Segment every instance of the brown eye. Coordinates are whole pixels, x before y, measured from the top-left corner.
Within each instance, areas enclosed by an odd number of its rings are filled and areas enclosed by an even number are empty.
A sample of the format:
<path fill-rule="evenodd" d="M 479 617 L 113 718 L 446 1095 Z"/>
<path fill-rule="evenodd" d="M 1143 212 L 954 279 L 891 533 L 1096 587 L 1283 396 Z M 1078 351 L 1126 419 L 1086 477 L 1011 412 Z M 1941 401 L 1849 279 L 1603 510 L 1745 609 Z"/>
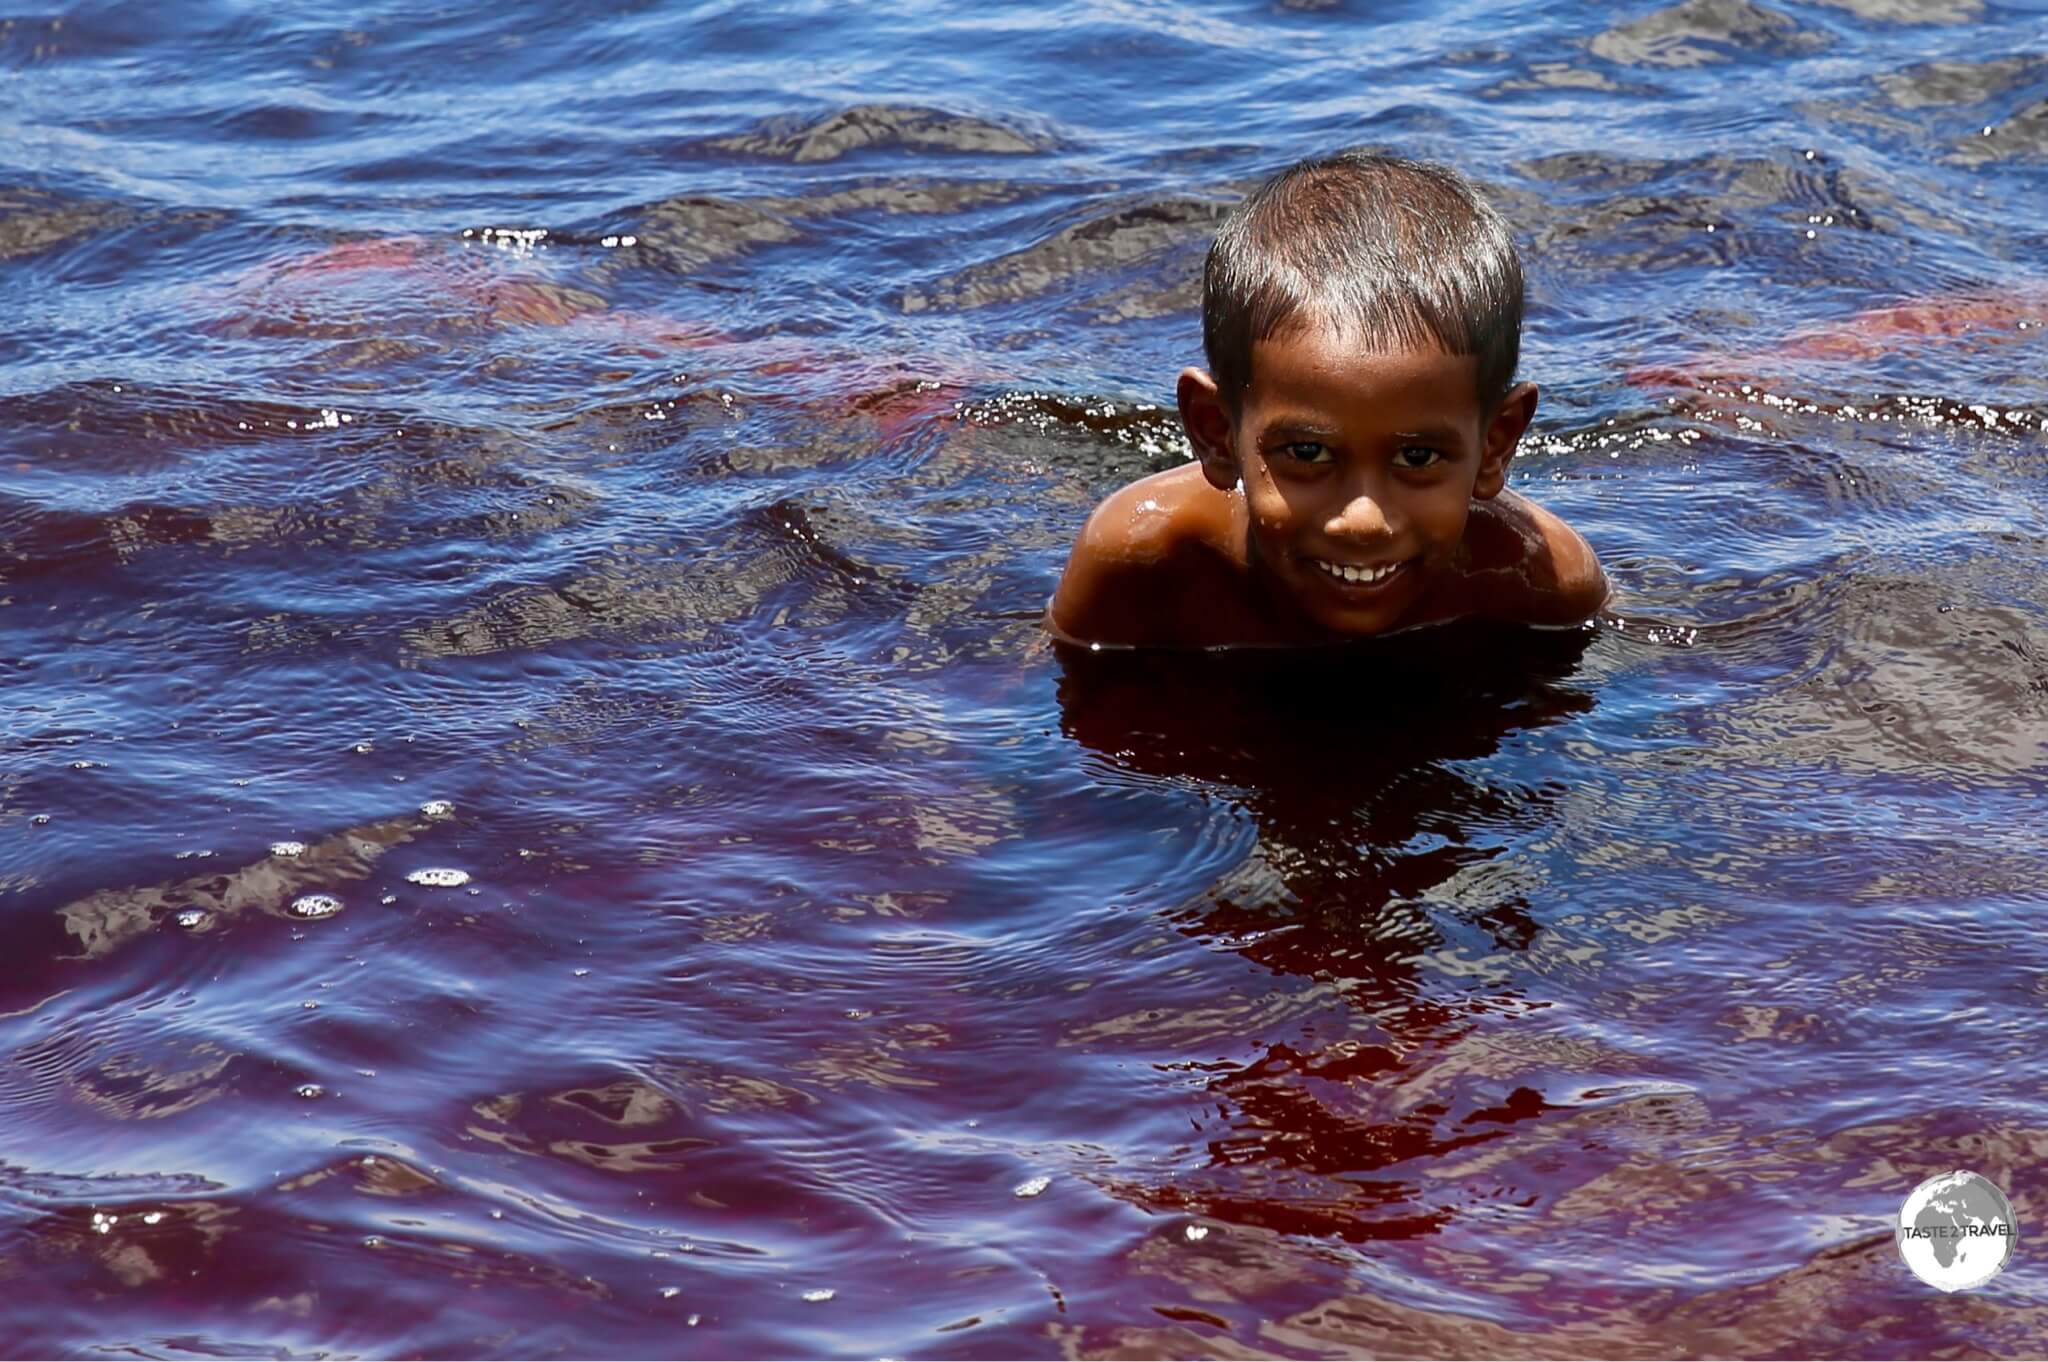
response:
<path fill-rule="evenodd" d="M 1396 455 L 1396 464 L 1405 469 L 1417 470 L 1429 467 L 1442 460 L 1443 456 L 1438 450 L 1425 446 L 1408 446 L 1402 448 Z"/>
<path fill-rule="evenodd" d="M 1328 447 L 1320 442 L 1310 441 L 1293 441 L 1282 446 L 1283 451 L 1291 458 L 1297 461 L 1307 463 L 1322 463 L 1330 461 L 1333 456 Z"/>

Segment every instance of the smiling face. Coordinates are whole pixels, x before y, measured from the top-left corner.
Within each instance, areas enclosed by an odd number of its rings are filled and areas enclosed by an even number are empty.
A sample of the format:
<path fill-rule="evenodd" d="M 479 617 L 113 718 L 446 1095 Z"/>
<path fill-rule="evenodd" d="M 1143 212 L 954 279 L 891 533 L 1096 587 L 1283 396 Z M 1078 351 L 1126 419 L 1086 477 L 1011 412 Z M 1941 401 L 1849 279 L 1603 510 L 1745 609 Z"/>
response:
<path fill-rule="evenodd" d="M 1474 358 L 1427 348 L 1374 351 L 1319 327 L 1291 330 L 1253 345 L 1250 382 L 1234 419 L 1208 375 L 1194 370 L 1182 377 L 1182 413 L 1210 483 L 1225 489 L 1242 480 L 1246 516 L 1245 567 L 1272 595 L 1297 606 L 1311 629 L 1339 635 L 1372 635 L 1431 619 L 1432 594 L 1458 574 L 1472 502 L 1498 495 L 1516 443 L 1534 410 L 1535 389 L 1522 384 L 1493 411 L 1481 408 Z"/>

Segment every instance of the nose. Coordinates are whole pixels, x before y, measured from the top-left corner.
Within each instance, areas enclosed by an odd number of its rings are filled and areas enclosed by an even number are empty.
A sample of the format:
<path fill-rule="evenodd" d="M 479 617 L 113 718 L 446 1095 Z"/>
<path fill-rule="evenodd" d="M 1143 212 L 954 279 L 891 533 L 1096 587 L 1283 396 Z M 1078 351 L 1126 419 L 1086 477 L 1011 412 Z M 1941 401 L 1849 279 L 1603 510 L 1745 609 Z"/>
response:
<path fill-rule="evenodd" d="M 1325 530 L 1331 537 L 1363 541 L 1386 537 L 1392 529 L 1376 488 L 1358 487 L 1350 490 L 1347 497 L 1326 523 Z"/>

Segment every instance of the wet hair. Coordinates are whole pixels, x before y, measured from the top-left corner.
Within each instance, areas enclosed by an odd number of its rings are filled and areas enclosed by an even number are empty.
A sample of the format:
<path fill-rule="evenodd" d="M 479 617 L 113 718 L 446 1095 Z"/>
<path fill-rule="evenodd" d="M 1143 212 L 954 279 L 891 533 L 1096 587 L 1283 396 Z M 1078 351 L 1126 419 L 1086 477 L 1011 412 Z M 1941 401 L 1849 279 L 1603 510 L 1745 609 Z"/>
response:
<path fill-rule="evenodd" d="M 1237 412 L 1250 381 L 1253 344 L 1296 327 L 1324 326 L 1376 349 L 1431 347 L 1476 358 L 1480 403 L 1488 407 L 1505 395 L 1517 368 L 1525 279 L 1508 225 L 1461 174 L 1445 166 L 1385 155 L 1349 152 L 1299 163 L 1268 180 L 1226 215 L 1206 258 L 1203 311 L 1204 345 L 1209 367 L 1231 411 Z"/>

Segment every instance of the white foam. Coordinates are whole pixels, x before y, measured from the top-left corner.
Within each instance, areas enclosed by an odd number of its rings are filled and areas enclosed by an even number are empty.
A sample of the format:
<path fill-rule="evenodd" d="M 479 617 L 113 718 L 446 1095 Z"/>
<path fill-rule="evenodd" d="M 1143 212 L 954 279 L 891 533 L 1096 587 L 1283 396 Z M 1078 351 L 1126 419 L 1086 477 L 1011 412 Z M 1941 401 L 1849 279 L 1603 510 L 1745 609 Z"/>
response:
<path fill-rule="evenodd" d="M 430 867 L 410 871 L 405 878 L 412 884 L 428 887 L 459 887 L 467 884 L 471 878 L 468 872 L 456 868 Z"/>
<path fill-rule="evenodd" d="M 332 916 L 342 911 L 344 906 L 340 900 L 330 895 L 316 893 L 301 896 L 291 903 L 290 911 L 293 916 L 308 919 L 320 919 Z"/>

